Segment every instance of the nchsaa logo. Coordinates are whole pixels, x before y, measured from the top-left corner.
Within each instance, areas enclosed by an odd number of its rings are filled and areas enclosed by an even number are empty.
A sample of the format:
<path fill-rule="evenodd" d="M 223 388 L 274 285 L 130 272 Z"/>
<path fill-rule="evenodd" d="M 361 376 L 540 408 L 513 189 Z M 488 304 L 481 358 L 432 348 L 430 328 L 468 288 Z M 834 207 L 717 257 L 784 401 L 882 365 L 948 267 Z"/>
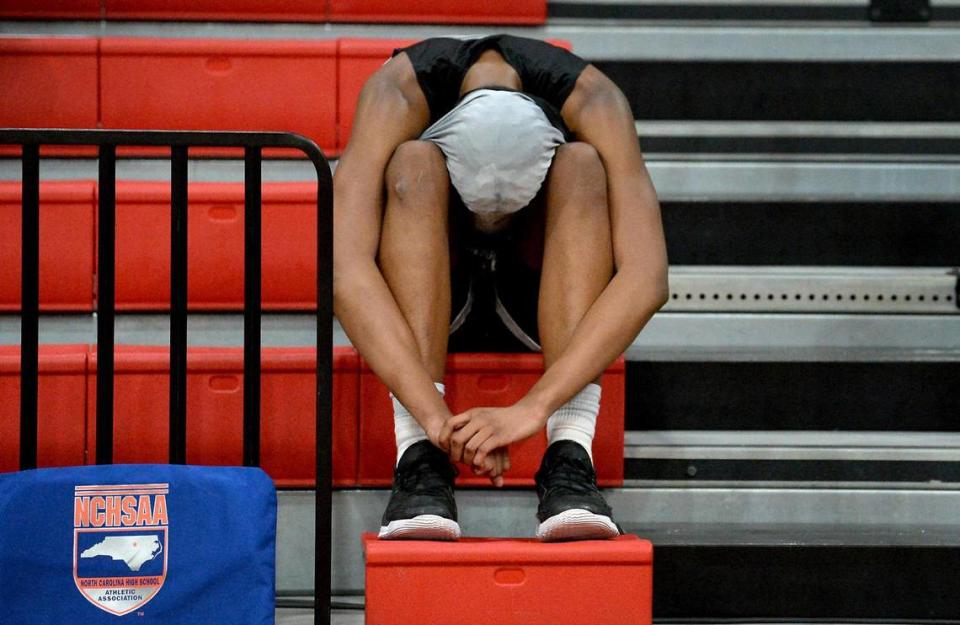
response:
<path fill-rule="evenodd" d="M 168 484 L 135 484 L 131 485 L 92 485 L 76 486 L 74 493 L 74 542 L 73 569 L 76 586 L 86 599 L 99 608 L 115 615 L 124 615 L 140 608 L 156 596 L 166 580 L 169 547 L 168 538 L 169 514 L 167 506 Z"/>

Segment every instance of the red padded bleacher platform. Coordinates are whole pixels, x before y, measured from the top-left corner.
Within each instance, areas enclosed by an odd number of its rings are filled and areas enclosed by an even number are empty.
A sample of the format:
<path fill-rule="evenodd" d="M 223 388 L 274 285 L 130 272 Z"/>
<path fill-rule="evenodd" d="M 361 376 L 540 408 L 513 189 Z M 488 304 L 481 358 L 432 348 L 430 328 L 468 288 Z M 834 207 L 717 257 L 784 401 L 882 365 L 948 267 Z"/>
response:
<path fill-rule="evenodd" d="M 104 38 L 101 42 L 101 81 L 100 92 L 101 120 L 103 128 L 288 131 L 299 133 L 311 138 L 326 152 L 336 148 L 336 41 L 164 39 L 144 38 Z"/>
<path fill-rule="evenodd" d="M 314 487 L 316 480 L 316 392 L 315 381 L 316 361 L 314 349 L 284 348 L 263 351 L 270 356 L 264 363 L 265 382 L 262 386 L 263 419 L 261 445 L 261 466 L 282 487 Z M 358 443 L 357 439 L 358 423 L 359 357 L 352 347 L 334 347 L 333 395 L 333 477 L 335 486 L 347 487 L 356 485 Z"/>
<path fill-rule="evenodd" d="M 328 156 L 340 152 L 348 142 L 357 99 L 365 81 L 387 60 L 394 49 L 415 43 L 415 39 L 335 39 L 316 41 L 128 38 L 0 37 L 0 43 L 0 125 L 18 127 L 112 128 L 195 130 L 265 130 L 298 132 L 314 140 Z M 94 156 L 93 149 L 73 146 L 45 146 L 44 154 Z M 120 148 L 119 155 L 166 156 L 164 148 Z M 236 150 L 208 148 L 191 150 L 194 156 L 239 156 Z M 265 156 L 302 156 L 297 150 L 267 149 Z M 0 155 L 15 155 L 14 148 L 0 146 Z M 214 0 L 211 11 L 227 7 L 227 2 Z M 244 7 L 267 7 L 261 1 L 249 0 Z M 570 50 L 569 42 L 550 40 L 553 44 Z M 142 3 L 123 0 L 122 5 L 142 7 Z M 204 4 L 189 3 L 200 13 Z M 160 1 L 154 0 L 149 6 L 160 7 Z"/>
<path fill-rule="evenodd" d="M 104 0 L 104 10 L 106 19 L 130 20 L 136 19 L 157 20 L 172 20 L 249 21 L 253 22 L 262 21 L 320 22 L 325 21 L 327 13 L 327 3 L 322 0 Z"/>
<path fill-rule="evenodd" d="M 447 403 L 454 415 L 473 407 L 511 405 L 523 397 L 543 373 L 542 357 L 536 354 L 454 354 L 449 357 L 445 379 Z M 387 486 L 391 484 L 396 457 L 393 412 L 387 389 L 367 364 L 361 362 L 360 385 L 360 432 L 359 483 L 363 486 Z M 609 368 L 602 378 L 603 391 L 593 450 L 599 485 L 606 487 L 622 486 L 623 481 L 624 449 L 624 363 L 621 358 Z M 506 485 L 531 486 L 546 447 L 545 432 L 510 447 L 511 469 L 504 477 Z M 470 468 L 460 466 L 459 486 L 489 486 L 489 478 L 474 476 Z"/>
<path fill-rule="evenodd" d="M 98 128 L 98 40 L 94 38 L 54 37 L 1 37 L 0 42 L 0 127 L 53 128 Z M 78 148 L 45 147 L 43 154 L 78 153 Z M 1 146 L 0 156 L 19 155 L 19 148 Z"/>
<path fill-rule="evenodd" d="M 0 5 L 0 18 L 29 19 L 99 19 L 101 14 L 101 0 L 4 0 Z"/>
<path fill-rule="evenodd" d="M 93 182 L 42 182 L 40 188 L 40 308 L 44 311 L 92 311 L 94 272 L 94 217 L 95 213 L 94 186 Z M 0 287 L 0 311 L 19 311 L 21 302 L 21 190 L 19 182 L 1 182 L 0 187 Z"/>
<path fill-rule="evenodd" d="M 383 0 L 194 0 L 73 0 L 5 0 L 0 6 L 0 17 L 19 19 L 101 19 L 124 20 L 165 20 L 178 21 L 201 20 L 215 21 L 346 22 L 462 24 L 543 24 L 546 19 L 546 0 L 487 0 L 481 3 L 468 0 L 410 0 L 400 3 Z"/>
<path fill-rule="evenodd" d="M 44 345 L 39 347 L 38 406 L 38 467 L 83 465 L 86 461 L 85 452 L 86 376 L 88 349 L 87 345 L 72 345 L 52 346 Z M 0 346 L 0 450 L 0 472 L 19 470 L 20 412 L 20 346 Z"/>
<path fill-rule="evenodd" d="M 315 350 L 308 348 L 264 348 L 262 354 L 261 405 L 261 466 L 282 487 L 313 485 L 315 477 L 315 433 L 316 423 Z M 190 464 L 213 465 L 242 465 L 243 353 L 241 348 L 190 348 L 188 352 L 187 394 L 187 460 Z M 168 457 L 169 433 L 168 423 L 169 357 L 166 347 L 118 346 L 115 359 L 115 382 L 114 463 L 165 463 Z M 334 483 L 340 487 L 356 484 L 357 427 L 356 398 L 357 357 L 351 348 L 340 348 L 335 352 L 334 383 L 333 462 Z M 95 458 L 96 426 L 96 352 L 91 354 L 88 381 L 87 439 L 89 443 L 89 458 Z"/>
<path fill-rule="evenodd" d="M 420 23 L 461 24 L 542 24 L 547 20 L 546 0 L 486 0 L 479 2 L 472 0 L 407 0 L 401 3 L 390 0 L 329 0 L 330 11 L 329 18 L 332 22 Z"/>
<path fill-rule="evenodd" d="M 243 183 L 195 183 L 188 187 L 188 306 L 194 310 L 239 310 L 243 308 L 244 192 Z M 316 214 L 316 183 L 270 183 L 262 185 L 262 305 L 265 310 L 316 310 L 317 216 Z M 170 278 L 170 188 L 168 183 L 126 181 L 117 183 L 116 303 L 118 310 L 156 310 L 169 308 Z"/>
<path fill-rule="evenodd" d="M 490 622 L 499 625 L 566 624 L 601 625 L 649 625 L 652 620 L 653 547 L 650 542 L 629 535 L 610 540 L 543 544 L 523 539 L 464 539 L 454 542 L 420 541 L 380 541 L 372 534 L 363 535 L 366 564 L 366 625 L 406 625 Z"/>

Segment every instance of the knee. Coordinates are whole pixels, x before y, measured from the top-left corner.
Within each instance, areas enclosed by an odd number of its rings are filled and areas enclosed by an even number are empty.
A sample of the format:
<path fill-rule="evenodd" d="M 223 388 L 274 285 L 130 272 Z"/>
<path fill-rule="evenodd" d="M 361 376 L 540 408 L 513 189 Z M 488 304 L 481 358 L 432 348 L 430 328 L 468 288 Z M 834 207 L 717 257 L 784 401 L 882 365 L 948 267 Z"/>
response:
<path fill-rule="evenodd" d="M 443 154 L 435 144 L 424 141 L 406 141 L 396 148 L 385 171 L 385 186 L 390 197 L 400 202 L 416 202 L 419 206 L 423 200 L 447 197 L 449 181 Z"/>
<path fill-rule="evenodd" d="M 607 191 L 606 173 L 598 152 L 592 145 L 584 142 L 570 142 L 557 148 L 551 172 L 551 181 L 563 195 L 576 195 L 582 199 L 589 200 L 591 204 L 606 203 Z"/>

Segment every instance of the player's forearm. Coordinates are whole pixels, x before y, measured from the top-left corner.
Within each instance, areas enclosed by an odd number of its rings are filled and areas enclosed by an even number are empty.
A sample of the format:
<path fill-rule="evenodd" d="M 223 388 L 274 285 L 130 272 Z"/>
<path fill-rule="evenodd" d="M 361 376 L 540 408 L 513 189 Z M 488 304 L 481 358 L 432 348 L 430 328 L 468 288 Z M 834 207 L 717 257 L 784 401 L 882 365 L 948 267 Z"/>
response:
<path fill-rule="evenodd" d="M 442 397 L 437 391 L 427 370 L 421 361 L 414 337 L 376 265 L 372 260 L 355 260 L 335 270 L 334 291 L 334 310 L 341 324 L 354 345 L 373 370 L 428 433 L 438 430 L 450 414 Z"/>
<path fill-rule="evenodd" d="M 655 312 L 666 302 L 667 296 L 663 277 L 654 273 L 624 268 L 616 274 L 579 323 L 562 355 L 545 373 L 523 400 L 545 419 L 597 377 L 628 348 Z"/>
<path fill-rule="evenodd" d="M 604 162 L 607 169 L 613 243 L 616 273 L 578 324 L 563 352 L 525 398 L 545 419 L 597 377 L 630 346 L 647 322 L 666 302 L 669 295 L 666 252 L 656 193 L 641 163 L 630 164 L 630 159 L 609 158 Z"/>

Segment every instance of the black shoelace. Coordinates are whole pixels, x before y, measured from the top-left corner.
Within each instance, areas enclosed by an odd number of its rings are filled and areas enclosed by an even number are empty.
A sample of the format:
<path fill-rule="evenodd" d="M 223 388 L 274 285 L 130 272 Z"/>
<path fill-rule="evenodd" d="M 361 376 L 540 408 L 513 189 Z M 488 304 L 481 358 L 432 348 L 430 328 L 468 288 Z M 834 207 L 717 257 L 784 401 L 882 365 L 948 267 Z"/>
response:
<path fill-rule="evenodd" d="M 404 490 L 416 494 L 429 493 L 438 489 L 449 488 L 452 481 L 456 477 L 457 470 L 444 458 L 425 459 L 414 466 L 404 470 L 397 475 L 398 484 Z"/>
<path fill-rule="evenodd" d="M 580 459 L 559 455 L 553 461 L 553 466 L 546 472 L 541 481 L 545 490 L 555 491 L 556 493 L 587 494 L 598 492 L 595 482 L 595 475 L 592 466 Z"/>

